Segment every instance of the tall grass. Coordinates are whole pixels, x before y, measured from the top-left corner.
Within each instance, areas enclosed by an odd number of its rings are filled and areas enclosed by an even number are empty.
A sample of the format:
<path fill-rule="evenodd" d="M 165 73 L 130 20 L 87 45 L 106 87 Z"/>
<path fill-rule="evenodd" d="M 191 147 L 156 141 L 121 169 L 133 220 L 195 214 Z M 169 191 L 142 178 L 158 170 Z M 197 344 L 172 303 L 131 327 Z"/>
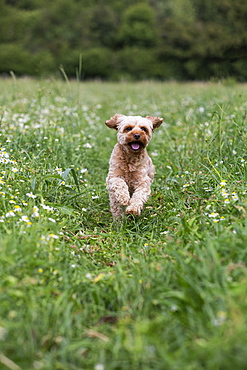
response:
<path fill-rule="evenodd" d="M 247 94 L 245 85 L 153 83 L 92 83 L 22 80 L 0 80 L 1 150 L 0 199 L 1 203 L 0 226 L 0 364 L 3 369 L 222 369 L 245 369 L 247 361 L 246 309 L 247 305 L 246 253 L 247 249 L 246 196 L 247 181 L 246 176 L 246 122 Z M 113 224 L 105 184 L 110 154 L 116 140 L 115 133 L 104 126 L 104 121 L 116 113 L 146 115 L 158 115 L 164 118 L 164 123 L 155 133 L 148 149 L 157 169 L 151 196 L 141 216 L 134 218 L 126 218 L 122 224 Z"/>

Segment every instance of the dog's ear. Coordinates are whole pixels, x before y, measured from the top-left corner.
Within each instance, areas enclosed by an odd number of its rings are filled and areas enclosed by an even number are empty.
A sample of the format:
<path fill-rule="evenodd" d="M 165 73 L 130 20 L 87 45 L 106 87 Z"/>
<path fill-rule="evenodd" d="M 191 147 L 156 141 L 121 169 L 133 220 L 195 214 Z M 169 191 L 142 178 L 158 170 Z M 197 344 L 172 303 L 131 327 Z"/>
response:
<path fill-rule="evenodd" d="M 146 116 L 147 120 L 148 119 L 152 122 L 153 126 L 153 130 L 154 130 L 159 127 L 162 123 L 163 122 L 163 118 L 150 116 Z"/>
<path fill-rule="evenodd" d="M 121 117 L 122 118 L 125 116 L 121 114 L 115 114 L 114 116 L 110 118 L 110 120 L 105 121 L 105 124 L 110 128 L 112 128 L 117 130 L 118 129 L 118 125 L 121 121 Z"/>

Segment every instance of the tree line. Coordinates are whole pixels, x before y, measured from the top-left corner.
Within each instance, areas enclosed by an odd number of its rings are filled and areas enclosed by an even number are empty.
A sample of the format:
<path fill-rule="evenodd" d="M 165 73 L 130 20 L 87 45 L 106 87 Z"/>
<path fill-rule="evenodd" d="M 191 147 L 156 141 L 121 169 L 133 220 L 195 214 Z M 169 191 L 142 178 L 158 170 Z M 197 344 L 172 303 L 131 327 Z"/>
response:
<path fill-rule="evenodd" d="M 56 74 L 59 70 L 71 78 L 76 77 L 80 79 L 95 78 L 116 80 L 123 79 L 135 80 L 146 79 L 207 80 L 213 78 L 224 78 L 233 77 L 239 81 L 247 81 L 247 2 L 241 0 L 109 0 L 0 0 L 0 74 L 8 74 L 11 70 L 17 75 L 46 76 Z"/>

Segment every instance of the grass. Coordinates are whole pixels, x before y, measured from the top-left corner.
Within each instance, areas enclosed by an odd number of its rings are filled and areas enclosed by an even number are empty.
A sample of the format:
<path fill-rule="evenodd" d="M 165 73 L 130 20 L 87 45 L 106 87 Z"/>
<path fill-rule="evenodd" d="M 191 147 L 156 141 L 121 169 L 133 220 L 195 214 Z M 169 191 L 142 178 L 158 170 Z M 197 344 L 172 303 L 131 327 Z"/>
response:
<path fill-rule="evenodd" d="M 246 263 L 247 257 L 247 175 L 246 120 L 247 100 L 246 85 L 154 83 L 86 83 L 6 79 L 0 81 L 0 112 L 1 116 L 0 157 L 1 166 L 0 193 L 1 208 L 0 221 L 0 369 L 161 369 L 245 369 L 247 361 L 247 333 L 246 329 L 247 291 Z M 164 118 L 164 123 L 154 134 L 148 150 L 157 169 L 152 194 L 141 217 L 126 218 L 122 224 L 113 224 L 105 184 L 110 154 L 116 140 L 116 133 L 104 126 L 104 121 L 117 112 L 127 114 L 158 115 Z"/>

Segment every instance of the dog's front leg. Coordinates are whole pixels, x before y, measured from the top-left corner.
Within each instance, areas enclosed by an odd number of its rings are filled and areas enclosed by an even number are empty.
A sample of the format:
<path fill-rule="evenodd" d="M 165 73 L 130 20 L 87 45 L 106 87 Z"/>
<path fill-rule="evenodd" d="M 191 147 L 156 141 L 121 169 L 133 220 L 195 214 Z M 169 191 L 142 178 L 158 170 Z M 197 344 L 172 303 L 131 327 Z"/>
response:
<path fill-rule="evenodd" d="M 139 215 L 140 215 L 144 205 L 147 201 L 149 197 L 151 192 L 151 188 L 150 187 L 151 183 L 148 179 L 144 184 L 140 184 L 136 189 L 133 194 L 130 200 L 129 206 L 126 209 L 126 214 Z"/>
<path fill-rule="evenodd" d="M 124 217 L 124 213 L 122 207 L 126 206 L 129 204 L 130 196 L 127 184 L 126 183 L 122 178 L 114 177 L 112 178 L 107 178 L 107 189 L 109 193 L 110 201 L 111 212 L 113 216 L 114 219 L 120 219 Z"/>
<path fill-rule="evenodd" d="M 107 189 L 110 195 L 110 197 L 113 197 L 119 205 L 123 206 L 127 206 L 129 204 L 130 196 L 128 187 L 125 181 L 121 178 L 117 177 L 112 177 L 114 178 L 107 179 Z"/>

